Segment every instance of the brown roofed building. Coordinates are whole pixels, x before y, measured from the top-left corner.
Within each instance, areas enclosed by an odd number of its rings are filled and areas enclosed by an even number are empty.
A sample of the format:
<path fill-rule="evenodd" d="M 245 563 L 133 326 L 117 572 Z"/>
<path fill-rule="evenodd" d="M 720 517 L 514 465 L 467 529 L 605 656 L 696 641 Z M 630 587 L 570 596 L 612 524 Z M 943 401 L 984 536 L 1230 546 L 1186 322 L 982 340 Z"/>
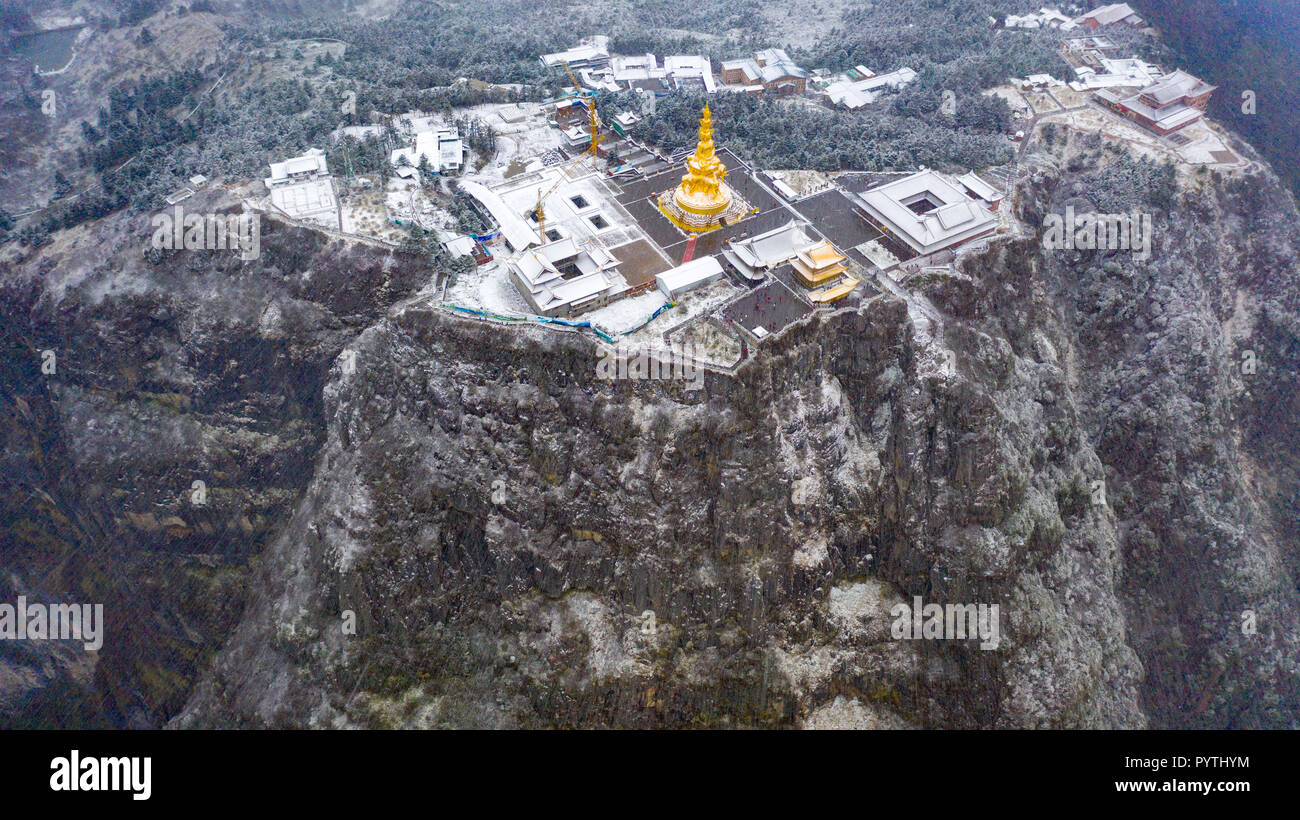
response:
<path fill-rule="evenodd" d="M 1142 26 L 1144 22 L 1127 3 L 1105 5 L 1089 12 L 1076 20 L 1081 26 L 1093 31 L 1106 26 L 1119 23 L 1132 26 Z"/>
<path fill-rule="evenodd" d="M 1163 108 L 1176 103 L 1181 103 L 1204 111 L 1215 87 L 1194 76 L 1177 69 L 1141 91 L 1140 100 L 1153 108 Z"/>
<path fill-rule="evenodd" d="M 1121 96 L 1107 89 L 1098 90 L 1094 96 L 1104 105 L 1119 114 L 1161 135 L 1173 133 L 1201 119 L 1215 87 L 1186 72 L 1178 70 L 1168 74 L 1135 95 Z"/>

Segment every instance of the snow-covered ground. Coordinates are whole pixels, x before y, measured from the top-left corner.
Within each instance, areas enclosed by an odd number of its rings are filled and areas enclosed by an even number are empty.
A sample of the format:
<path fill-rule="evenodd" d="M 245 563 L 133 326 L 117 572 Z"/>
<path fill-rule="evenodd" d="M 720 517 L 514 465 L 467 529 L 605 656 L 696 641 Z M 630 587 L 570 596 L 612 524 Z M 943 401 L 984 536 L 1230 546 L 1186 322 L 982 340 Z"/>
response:
<path fill-rule="evenodd" d="M 1189 165 L 1213 165 L 1220 168 L 1244 167 L 1249 164 L 1229 148 L 1225 139 L 1218 134 L 1214 125 L 1204 119 L 1180 130 L 1177 135 L 1188 140 L 1187 144 L 1179 145 L 1171 138 L 1162 138 L 1119 117 L 1094 107 L 1090 107 L 1047 119 L 1062 119 L 1079 131 L 1097 133 L 1108 139 L 1126 143 L 1137 154 L 1156 160 L 1171 159 Z M 1233 160 L 1221 163 L 1213 156 L 1213 152 L 1226 152 L 1233 156 Z"/>
<path fill-rule="evenodd" d="M 661 314 L 631 338 L 653 345 L 665 331 L 693 317 L 709 313 L 737 294 L 739 289 L 725 278 L 679 296 L 676 305 Z M 638 325 L 669 300 L 656 288 L 645 294 L 620 301 L 582 316 L 612 335 L 627 332 Z"/>
<path fill-rule="evenodd" d="M 831 188 L 832 184 L 828 178 L 820 172 L 813 170 L 772 170 L 764 172 L 775 180 L 779 180 L 795 192 L 795 196 L 800 199 Z"/>
<path fill-rule="evenodd" d="M 1203 120 L 1184 129 L 1180 133 L 1192 141 L 1178 149 L 1178 153 L 1185 162 L 1201 164 L 1219 164 L 1219 160 L 1214 157 L 1214 152 L 1226 152 L 1234 157 L 1233 162 L 1223 164 L 1233 164 L 1241 159 L 1230 149 L 1225 140 L 1215 133 L 1209 125 Z"/>
<path fill-rule="evenodd" d="M 1002 85 L 983 92 L 985 95 L 999 97 L 1006 101 L 1011 108 L 1013 112 L 1032 108 L 1018 89 L 1011 85 Z"/>
<path fill-rule="evenodd" d="M 584 314 L 581 318 L 590 322 L 611 335 L 617 335 L 628 331 L 645 320 L 668 301 L 661 291 L 653 289 L 644 294 L 620 300 L 604 307 Z M 663 315 L 674 313 L 671 309 Z"/>
<path fill-rule="evenodd" d="M 465 173 L 465 177 L 491 187 L 505 181 L 507 172 L 518 173 L 547 152 L 559 148 L 565 141 L 560 131 L 549 124 L 546 118 L 551 108 L 542 103 L 523 102 L 521 103 L 485 104 L 467 109 L 471 116 L 475 116 L 490 125 L 498 134 L 496 155 L 479 172 Z"/>
<path fill-rule="evenodd" d="M 453 304 L 508 315 L 534 315 L 511 281 L 502 260 L 494 260 L 471 271 L 459 274 L 456 283 L 447 289 L 446 301 Z"/>
<path fill-rule="evenodd" d="M 378 124 L 372 124 L 368 125 L 341 126 L 331 133 L 331 141 L 337 140 L 346 135 L 351 136 L 358 140 L 363 140 L 369 135 L 379 136 L 382 132 L 382 126 Z"/>
<path fill-rule="evenodd" d="M 899 260 L 876 240 L 873 240 L 857 247 L 859 251 L 863 253 L 872 263 L 882 270 L 887 270 L 899 264 Z"/>

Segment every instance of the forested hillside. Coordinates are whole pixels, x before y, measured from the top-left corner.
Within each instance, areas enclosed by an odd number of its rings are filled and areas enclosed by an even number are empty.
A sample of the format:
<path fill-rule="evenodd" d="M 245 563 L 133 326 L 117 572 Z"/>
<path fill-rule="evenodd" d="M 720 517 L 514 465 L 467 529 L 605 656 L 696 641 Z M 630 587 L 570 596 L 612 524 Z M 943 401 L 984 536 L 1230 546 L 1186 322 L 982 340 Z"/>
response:
<path fill-rule="evenodd" d="M 1300 72 L 1300 6 L 1292 0 L 1133 0 L 1133 4 L 1158 28 L 1183 67 L 1220 86 L 1210 105 L 1210 114 L 1238 132 L 1265 155 L 1294 191 L 1300 192 L 1300 145 L 1295 137 L 1300 128 L 1300 108 L 1293 89 Z"/>

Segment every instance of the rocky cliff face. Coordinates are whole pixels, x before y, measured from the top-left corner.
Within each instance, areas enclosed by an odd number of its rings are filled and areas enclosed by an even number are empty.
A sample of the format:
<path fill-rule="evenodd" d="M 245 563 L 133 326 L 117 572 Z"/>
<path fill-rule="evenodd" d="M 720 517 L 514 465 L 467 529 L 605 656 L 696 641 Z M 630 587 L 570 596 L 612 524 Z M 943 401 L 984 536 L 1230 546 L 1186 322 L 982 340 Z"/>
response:
<path fill-rule="evenodd" d="M 114 569 L 92 589 L 117 590 L 124 613 L 94 669 L 77 679 L 68 662 L 41 661 L 82 686 L 89 714 L 182 726 L 630 726 L 1091 727 L 1300 725 L 1296 398 L 1300 378 L 1295 207 L 1272 178 L 1175 177 L 1085 143 L 1065 141 L 1020 186 L 1019 209 L 1030 224 L 1069 204 L 1112 213 L 1121 199 L 1154 214 L 1155 254 L 1140 262 L 1127 252 L 1045 251 L 1036 240 L 1002 240 L 922 289 L 947 318 L 933 330 L 916 323 L 893 297 L 794 326 L 733 375 L 709 372 L 699 392 L 683 382 L 598 380 L 594 342 L 576 334 L 496 326 L 416 306 L 383 312 L 419 278 L 398 259 L 281 228 L 256 267 L 196 258 L 169 278 L 111 254 L 75 264 L 69 248 L 52 249 L 10 271 L 5 327 L 23 327 L 11 349 L 75 344 L 57 381 L 27 370 L 7 397 L 14 482 L 6 494 L 6 568 L 27 587 L 77 589 L 101 559 Z M 926 602 L 999 604 L 1000 642 L 893 640 L 890 608 L 917 595 Z M 5 708 L 56 686 L 11 656 Z M 186 509 L 191 480 L 207 475 L 218 516 Z M 155 684 L 186 657 L 170 687 Z M 18 397 L 41 423 L 24 422 Z M 1243 374 L 1245 350 L 1259 366 Z"/>
<path fill-rule="evenodd" d="M 1008 346 L 991 343 L 985 354 L 1005 384 L 986 386 L 941 376 L 916 348 L 902 304 L 895 301 L 796 327 L 737 377 L 711 374 L 702 393 L 690 395 L 680 385 L 596 381 L 592 343 L 569 334 L 503 334 L 501 328 L 413 310 L 371 329 L 357 342 L 358 373 L 327 387 L 331 431 L 314 484 L 272 553 L 265 588 L 213 679 L 191 703 L 182 726 L 241 721 L 274 725 L 442 725 L 793 726 L 805 721 L 859 725 L 1141 725 L 1136 686 L 1141 664 L 1124 641 L 1112 523 L 1096 512 L 1081 513 L 1071 547 L 1064 547 L 1057 497 L 1082 483 L 1096 459 L 1067 438 L 1048 453 L 1054 427 L 1017 404 L 1063 376 L 1032 371 L 1017 379 Z M 996 654 L 965 645 L 890 640 L 888 607 L 913 595 L 932 600 L 999 602 L 1016 611 Z M 1071 616 L 1057 599 L 1073 587 L 1090 602 Z M 357 613 L 357 635 L 343 634 L 341 613 Z M 1052 412 L 1077 431 L 1072 409 Z"/>
<path fill-rule="evenodd" d="M 152 262 L 144 255 L 152 230 L 146 216 L 120 217 L 66 233 L 31 257 L 3 262 L 1 302 L 5 365 L 0 424 L 6 444 L 0 469 L 3 560 L 0 599 L 101 601 L 109 623 L 104 647 L 95 658 L 65 645 L 6 641 L 0 645 L 0 723 L 7 725 L 157 725 L 182 707 L 195 679 L 236 624 L 247 600 L 249 567 L 284 523 L 311 478 L 312 462 L 325 437 L 321 387 L 339 350 L 395 300 L 424 283 L 429 271 L 414 259 L 331 243 L 318 234 L 263 220 L 261 258 L 244 263 L 231 251 L 164 251 Z M 197 212 L 234 208 L 233 202 L 216 193 L 185 203 Z"/>

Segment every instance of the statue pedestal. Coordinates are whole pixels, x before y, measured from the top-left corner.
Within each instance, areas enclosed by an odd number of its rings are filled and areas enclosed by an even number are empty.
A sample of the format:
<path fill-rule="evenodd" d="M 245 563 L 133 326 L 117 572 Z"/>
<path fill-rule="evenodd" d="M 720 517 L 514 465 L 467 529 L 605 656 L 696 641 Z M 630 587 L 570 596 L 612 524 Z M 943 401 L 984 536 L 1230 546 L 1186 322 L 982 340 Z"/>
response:
<path fill-rule="evenodd" d="M 663 192 L 656 199 L 656 204 L 660 211 L 680 229 L 688 233 L 697 234 L 715 230 L 723 226 L 724 222 L 730 222 L 738 219 L 750 210 L 750 206 L 734 193 L 729 187 L 722 183 L 721 191 L 725 196 L 720 203 L 693 202 L 690 197 L 680 196 L 680 188 Z"/>
<path fill-rule="evenodd" d="M 726 166 L 717 158 L 714 145 L 711 113 L 706 103 L 700 120 L 699 139 L 695 152 L 686 162 L 687 172 L 679 186 L 673 190 L 664 192 L 655 199 L 660 211 L 681 230 L 693 235 L 711 231 L 739 218 L 750 210 L 750 206 L 734 193 L 725 182 Z"/>

